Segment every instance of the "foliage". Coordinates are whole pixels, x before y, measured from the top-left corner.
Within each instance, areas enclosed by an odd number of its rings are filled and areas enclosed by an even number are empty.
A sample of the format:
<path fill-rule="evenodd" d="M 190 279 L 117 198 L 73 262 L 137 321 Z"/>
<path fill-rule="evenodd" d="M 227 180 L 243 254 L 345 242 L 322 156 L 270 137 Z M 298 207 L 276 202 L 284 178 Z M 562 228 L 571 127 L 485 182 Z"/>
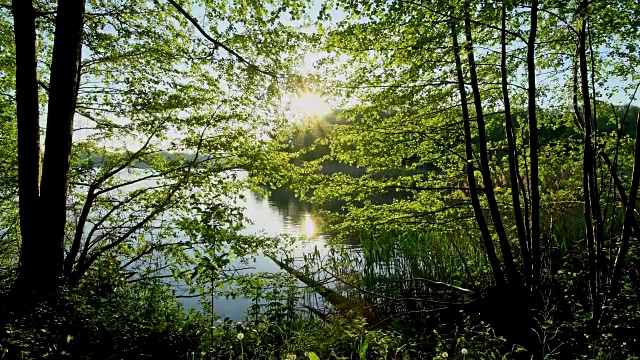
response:
<path fill-rule="evenodd" d="M 158 282 L 141 282 L 130 286 L 119 279 L 91 279 L 77 288 L 64 290 L 56 301 L 41 305 L 27 316 L 17 318 L 6 326 L 6 335 L 1 346 L 3 356 L 7 358 L 88 358 L 96 359 L 151 358 L 168 355 L 174 358 L 186 358 L 199 349 L 198 339 L 205 325 L 205 319 L 201 314 L 186 311 L 166 287 Z"/>
<path fill-rule="evenodd" d="M 596 337 L 617 327 L 611 318 L 627 312 L 617 288 L 629 286 L 625 271 L 637 265 L 625 257 L 629 242 L 637 237 L 637 171 L 636 106 L 636 72 L 624 49 L 635 49 L 640 34 L 634 20 L 612 15 L 611 8 L 633 13 L 635 8 L 625 1 L 614 4 L 589 1 L 551 2 L 482 2 L 340 1 L 326 4 L 317 22 L 322 50 L 332 55 L 321 59 L 320 83 L 346 106 L 311 141 L 306 134 L 297 145 L 283 135 L 282 148 L 286 155 L 276 158 L 288 177 L 280 179 L 310 201 L 322 205 L 340 202 L 341 211 L 327 211 L 326 216 L 331 230 L 346 238 L 372 230 L 377 236 L 391 234 L 392 241 L 364 242 L 364 268 L 375 269 L 363 276 L 371 280 L 379 275 L 410 282 L 418 273 L 457 284 L 461 279 L 448 276 L 458 254 L 451 253 L 419 261 L 441 243 L 430 241 L 431 234 L 462 234 L 465 238 L 483 240 L 472 244 L 487 261 L 476 261 L 473 252 L 462 257 L 471 261 L 469 273 L 478 274 L 489 267 L 489 284 L 473 289 L 477 311 L 513 343 L 521 343 L 532 356 L 599 356 L 600 346 L 578 334 Z M 576 331 L 566 338 L 554 334 L 553 326 L 570 326 Z M 564 344 L 575 341 L 588 347 L 574 355 Z M 332 6 L 342 10 L 342 20 L 330 22 Z M 573 284 L 565 283 L 561 274 L 568 271 L 578 277 Z M 343 171 L 327 172 L 327 163 L 344 165 Z M 394 304 L 404 304 L 410 297 L 395 293 Z M 571 300 L 557 296 L 560 287 L 573 294 Z M 380 294 L 393 291 L 382 285 L 374 289 Z M 424 234 L 423 241 L 405 241 L 416 237 L 415 232 Z M 563 303 L 552 311 L 548 303 Z M 429 311 L 445 311 L 432 304 Z"/>
<path fill-rule="evenodd" d="M 18 250 L 17 237 L 17 227 L 18 223 L 16 202 L 17 190 L 17 155 L 15 138 L 17 129 L 15 118 L 15 99 L 12 93 L 14 87 L 15 67 L 13 61 L 13 46 L 10 26 L 7 21 L 7 14 L 3 13 L 0 16 L 0 61 L 0 268 L 5 272 L 16 259 Z M 0 276 L 0 282 L 5 280 Z"/>
<path fill-rule="evenodd" d="M 36 27 L 36 39 L 18 37 L 19 2 L 0 1 L 0 248 L 0 284 L 4 298 L 14 282 L 16 266 L 20 275 L 37 273 L 26 254 L 48 251 L 50 243 L 64 259 L 44 254 L 55 265 L 29 280 L 63 280 L 58 292 L 24 311 L 10 296 L 3 303 L 3 352 L 9 357 L 151 358 L 156 357 L 273 359 L 460 358 L 604 358 L 637 357 L 638 297 L 637 208 L 640 144 L 635 116 L 639 32 L 637 6 L 628 1 L 500 2 L 463 1 L 328 1 L 312 7 L 310 1 L 75 1 L 84 14 L 79 28 L 81 55 L 70 84 L 72 136 L 69 149 L 49 145 L 67 134 L 53 117 L 56 108 L 54 44 L 65 44 L 58 31 L 67 25 L 54 1 L 31 1 L 27 20 Z M 302 270 L 334 278 L 332 292 L 370 311 L 369 321 L 337 315 L 321 321 L 300 310 L 298 285 L 291 277 L 237 274 L 237 259 L 279 248 L 279 238 L 241 235 L 244 214 L 238 203 L 246 189 L 263 190 L 258 185 L 290 187 L 302 198 L 323 207 L 326 223 L 337 241 L 356 238 L 360 249 L 317 266 L 309 256 Z M 217 285 L 231 285 L 224 295 L 250 297 L 255 303 L 244 323 L 226 321 L 215 327 L 216 313 L 185 311 L 172 292 L 171 281 L 189 285 L 188 296 L 214 295 Z M 327 117 L 282 129 L 287 123 L 282 104 L 288 94 L 301 87 L 319 88 L 342 101 L 343 108 Z M 40 140 L 40 114 L 24 119 L 15 43 L 37 45 L 32 82 L 37 109 L 47 113 L 44 149 L 36 140 L 28 144 L 17 130 L 30 121 Z M 49 178 L 39 172 L 47 173 L 48 164 L 70 164 L 54 168 L 68 186 L 57 192 L 63 222 L 40 216 L 44 229 L 27 220 L 45 212 Z M 324 52 L 317 64 L 323 70 L 304 79 L 294 71 L 309 50 Z M 45 153 L 30 159 L 37 166 L 31 179 L 23 175 L 25 146 Z M 18 204 L 17 184 L 23 192 L 27 180 L 34 184 L 35 202 Z M 317 13 L 316 34 L 309 35 L 308 8 Z M 54 233 L 56 226 L 64 230 L 59 240 Z"/>
<path fill-rule="evenodd" d="M 246 2 L 233 6 L 224 1 L 136 2 L 88 0 L 84 6 L 77 98 L 75 102 L 71 153 L 65 154 L 71 167 L 59 171 L 67 174 L 66 221 L 63 242 L 64 266 L 58 263 L 48 274 L 64 269 L 60 276 L 73 287 L 99 262 L 120 262 L 119 272 L 128 278 L 161 277 L 172 274 L 184 281 L 197 280 L 199 275 L 190 272 L 212 265 L 222 270 L 232 255 L 241 256 L 267 244 L 263 239 L 235 235 L 244 220 L 240 207 L 234 205 L 248 185 L 245 173 L 262 157 L 269 134 L 284 121 L 281 109 L 283 94 L 291 91 L 298 81 L 293 69 L 307 35 L 297 29 L 307 3 L 303 1 Z M 0 253 L 3 268 L 14 267 L 18 262 L 18 230 L 16 187 L 17 183 L 16 124 L 31 121 L 16 117 L 16 57 L 14 42 L 12 5 L 3 3 L 0 12 L 2 51 L 0 88 L 2 176 L 0 186 Z M 40 111 L 44 111 L 48 101 L 57 12 L 55 2 L 34 1 L 35 19 L 37 42 L 37 68 Z M 50 134 L 61 124 L 42 124 Z M 23 255 L 42 247 L 33 245 L 23 249 Z M 44 159 L 56 152 L 44 146 Z M 39 242 L 52 235 L 45 232 L 37 236 Z M 40 211 L 36 203 L 33 210 L 24 209 L 23 214 Z M 34 228 L 37 224 L 24 224 L 24 228 Z"/>

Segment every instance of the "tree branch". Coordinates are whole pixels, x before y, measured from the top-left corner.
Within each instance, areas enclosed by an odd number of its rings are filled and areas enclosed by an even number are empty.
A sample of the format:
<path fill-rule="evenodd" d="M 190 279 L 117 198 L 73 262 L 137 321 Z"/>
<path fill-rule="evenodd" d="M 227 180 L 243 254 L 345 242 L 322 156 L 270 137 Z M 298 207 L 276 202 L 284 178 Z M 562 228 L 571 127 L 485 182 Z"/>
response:
<path fill-rule="evenodd" d="M 277 74 L 262 69 L 239 54 L 232 49 L 227 46 L 223 43 L 217 40 L 205 31 L 195 18 L 194 18 L 181 6 L 177 2 L 173 0 L 167 0 L 173 7 L 192 23 L 201 34 L 217 48 L 218 47 L 223 49 L 249 68 L 254 69 L 259 72 L 274 78 L 277 78 Z"/>

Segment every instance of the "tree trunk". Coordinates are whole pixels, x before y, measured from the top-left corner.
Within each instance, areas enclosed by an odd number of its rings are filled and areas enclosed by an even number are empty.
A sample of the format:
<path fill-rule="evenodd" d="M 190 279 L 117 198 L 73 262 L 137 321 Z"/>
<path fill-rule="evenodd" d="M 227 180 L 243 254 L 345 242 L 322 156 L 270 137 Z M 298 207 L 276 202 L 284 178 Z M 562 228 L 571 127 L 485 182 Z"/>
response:
<path fill-rule="evenodd" d="M 540 214 L 539 168 L 536 102 L 535 44 L 537 33 L 538 11 L 538 0 L 533 0 L 531 6 L 531 10 L 530 31 L 527 46 L 527 68 L 528 90 L 529 142 L 531 176 L 530 180 L 531 184 L 531 222 L 530 226 L 531 232 L 532 280 L 533 285 L 537 284 L 540 275 L 542 255 L 541 253 Z"/>
<path fill-rule="evenodd" d="M 469 184 L 471 200 L 476 222 L 480 230 L 483 242 L 496 282 L 499 286 L 504 286 L 506 283 L 496 252 L 490 232 L 479 201 L 478 188 L 475 176 L 475 169 L 473 156 L 472 139 L 470 125 L 470 120 L 467 102 L 467 97 L 462 69 L 460 54 L 460 48 L 457 38 L 458 35 L 452 19 L 451 29 L 454 51 L 457 78 L 458 82 L 462 107 L 462 113 L 464 125 L 465 151 L 467 164 L 466 165 L 467 179 Z"/>
<path fill-rule="evenodd" d="M 514 216 L 523 263 L 525 277 L 526 281 L 530 281 L 531 273 L 531 258 L 528 245 L 528 240 L 524 222 L 520 200 L 518 181 L 519 172 L 518 165 L 517 150 L 513 125 L 508 88 L 507 68 L 506 29 L 506 5 L 504 0 L 502 6 L 501 57 L 501 72 L 502 88 L 505 117 L 505 127 L 508 149 L 508 156 L 510 180 Z"/>
<path fill-rule="evenodd" d="M 17 285 L 19 289 L 25 289 L 32 283 L 37 280 L 40 274 L 39 264 L 44 253 L 39 247 L 39 220 L 38 213 L 39 207 L 40 149 L 39 109 L 35 18 L 36 13 L 31 1 L 23 0 L 13 0 L 12 7 L 13 11 L 16 52 L 16 89 L 18 144 L 18 175 L 20 232 L 21 238 L 20 277 Z"/>
<path fill-rule="evenodd" d="M 50 78 L 45 151 L 39 201 L 29 204 L 20 203 L 20 212 L 31 210 L 33 216 L 38 217 L 38 223 L 33 222 L 21 224 L 21 228 L 42 229 L 34 231 L 33 237 L 23 244 L 22 250 L 19 282 L 27 292 L 38 292 L 47 293 L 55 288 L 62 273 L 64 262 L 64 243 L 66 219 L 66 206 L 70 155 L 74 117 L 78 86 L 78 76 L 81 51 L 81 42 L 85 4 L 84 0 L 60 0 L 58 4 Z M 24 25 L 25 29 L 16 26 L 16 42 L 26 48 L 27 41 L 33 46 L 28 36 L 35 40 L 35 28 L 32 15 L 30 24 Z M 30 77 L 17 78 L 18 88 L 30 85 L 33 93 L 33 83 L 37 84 L 33 68 Z M 28 148 L 39 147 L 39 137 L 31 135 L 23 139 L 22 146 Z M 32 164 L 27 174 L 20 174 L 20 182 L 28 182 L 32 194 L 34 172 Z M 17 20 L 28 19 L 26 6 L 19 1 L 13 3 L 24 9 L 24 15 L 18 10 Z M 29 56 L 27 50 L 22 50 L 26 64 L 33 63 L 33 52 Z M 18 64 L 23 64 L 22 57 L 17 57 Z M 29 118 L 19 116 L 19 123 Z M 29 111 L 37 111 L 37 102 L 35 108 Z"/>
<path fill-rule="evenodd" d="M 521 280 L 515 264 L 513 256 L 497 202 L 494 191 L 494 186 L 491 177 L 488 156 L 486 131 L 480 93 L 477 76 L 473 48 L 473 41 L 471 31 L 471 26 L 469 14 L 465 14 L 465 30 L 467 45 L 467 51 L 471 82 L 476 112 L 476 119 L 478 131 L 479 154 L 481 165 L 481 171 L 484 189 L 487 199 L 491 216 L 498 238 L 508 281 L 514 284 L 519 284 Z"/>
<path fill-rule="evenodd" d="M 592 300 L 592 320 L 594 324 L 598 323 L 602 308 L 600 302 L 598 278 L 598 264 L 596 252 L 597 241 L 602 241 L 602 232 L 600 208 L 596 178 L 595 166 L 596 160 L 593 137 L 593 121 L 592 117 L 588 74 L 588 67 L 586 53 L 587 1 L 582 1 L 579 6 L 582 13 L 581 27 L 578 36 L 578 51 L 581 88 L 584 110 L 584 130 L 583 145 L 584 149 L 583 164 L 583 179 L 586 234 L 588 251 L 590 292 Z"/>
<path fill-rule="evenodd" d="M 629 242 L 635 223 L 635 208 L 640 180 L 640 164 L 638 160 L 640 157 L 640 127 L 640 114 L 638 114 L 634 158 L 634 164 L 630 189 L 627 205 L 626 205 L 622 236 L 620 241 L 620 245 L 614 266 L 613 275 L 611 283 L 610 296 L 611 300 L 615 300 L 620 291 L 622 275 L 624 264 L 629 248 Z"/>

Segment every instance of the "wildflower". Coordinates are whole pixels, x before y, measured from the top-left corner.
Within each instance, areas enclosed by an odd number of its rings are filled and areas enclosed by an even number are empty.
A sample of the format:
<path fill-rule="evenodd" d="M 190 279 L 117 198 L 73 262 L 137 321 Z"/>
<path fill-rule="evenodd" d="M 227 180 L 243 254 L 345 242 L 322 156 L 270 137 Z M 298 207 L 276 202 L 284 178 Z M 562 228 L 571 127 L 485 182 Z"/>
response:
<path fill-rule="evenodd" d="M 461 349 L 461 353 L 462 355 L 466 355 L 468 354 L 468 350 L 466 348 L 462 348 L 464 349 Z"/>
<path fill-rule="evenodd" d="M 442 352 L 441 357 L 441 358 L 445 359 L 448 358 L 448 353 L 446 352 Z"/>
<path fill-rule="evenodd" d="M 242 333 L 238 333 L 237 335 L 237 339 L 239 340 L 243 340 L 244 336 L 244 334 Z"/>

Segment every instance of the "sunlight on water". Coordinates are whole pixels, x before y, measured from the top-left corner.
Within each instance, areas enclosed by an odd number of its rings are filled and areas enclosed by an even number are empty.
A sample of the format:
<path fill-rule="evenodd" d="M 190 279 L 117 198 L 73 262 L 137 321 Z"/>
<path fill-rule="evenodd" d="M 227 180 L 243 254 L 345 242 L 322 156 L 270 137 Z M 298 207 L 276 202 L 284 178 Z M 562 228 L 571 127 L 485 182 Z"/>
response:
<path fill-rule="evenodd" d="M 316 225 L 313 219 L 309 213 L 305 213 L 304 228 L 304 233 L 306 237 L 310 238 L 314 237 L 317 233 Z"/>

